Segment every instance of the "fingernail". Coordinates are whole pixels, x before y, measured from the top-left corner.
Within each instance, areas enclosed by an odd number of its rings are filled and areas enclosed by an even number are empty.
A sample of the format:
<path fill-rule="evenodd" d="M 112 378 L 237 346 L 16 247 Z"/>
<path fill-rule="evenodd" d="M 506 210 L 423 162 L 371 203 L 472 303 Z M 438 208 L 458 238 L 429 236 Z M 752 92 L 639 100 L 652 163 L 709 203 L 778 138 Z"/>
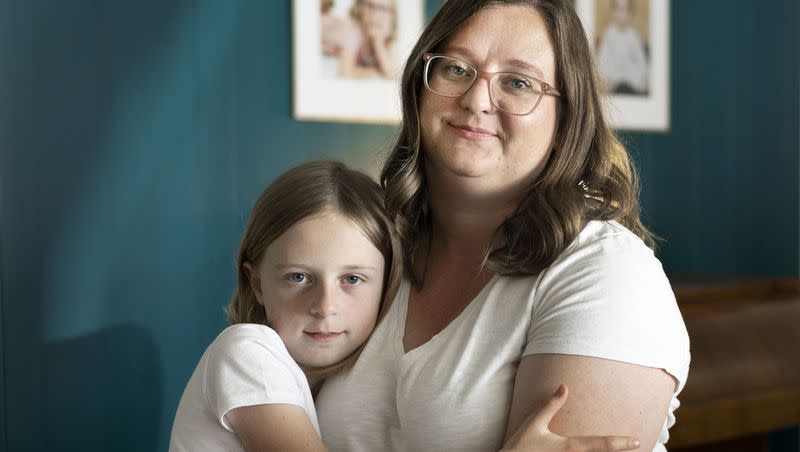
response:
<path fill-rule="evenodd" d="M 633 442 L 633 446 L 638 448 L 640 445 L 640 441 L 638 440 L 634 440 Z"/>
<path fill-rule="evenodd" d="M 559 385 L 559 386 L 553 396 L 560 397 L 564 394 L 566 388 L 564 384 Z"/>

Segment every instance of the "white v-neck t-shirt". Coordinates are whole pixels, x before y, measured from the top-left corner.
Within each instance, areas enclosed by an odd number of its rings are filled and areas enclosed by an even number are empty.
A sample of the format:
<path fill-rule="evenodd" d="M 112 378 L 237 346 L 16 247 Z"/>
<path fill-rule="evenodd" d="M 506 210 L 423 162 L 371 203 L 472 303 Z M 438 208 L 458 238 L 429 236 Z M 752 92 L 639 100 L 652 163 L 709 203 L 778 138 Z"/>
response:
<path fill-rule="evenodd" d="M 422 345 L 405 354 L 402 342 L 410 289 L 409 281 L 404 281 L 387 316 L 375 330 L 356 364 L 349 370 L 327 380 L 316 401 L 322 438 L 331 451 L 498 451 L 502 446 L 518 364 L 524 355 L 550 353 L 590 356 L 664 369 L 678 381 L 655 451 L 663 450 L 678 402 L 676 397 L 685 384 L 689 362 L 689 344 L 686 329 L 661 264 L 639 238 L 617 222 L 589 222 L 577 239 L 551 266 L 538 275 L 523 277 L 494 276 L 474 299 L 448 326 Z"/>

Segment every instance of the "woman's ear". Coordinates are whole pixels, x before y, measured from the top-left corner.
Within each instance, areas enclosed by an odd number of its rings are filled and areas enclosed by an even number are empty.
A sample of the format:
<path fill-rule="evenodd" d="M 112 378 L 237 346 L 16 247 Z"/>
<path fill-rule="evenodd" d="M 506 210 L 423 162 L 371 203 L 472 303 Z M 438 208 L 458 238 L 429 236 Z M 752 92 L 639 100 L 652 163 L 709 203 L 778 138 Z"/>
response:
<path fill-rule="evenodd" d="M 245 273 L 249 283 L 251 289 L 257 300 L 258 304 L 263 305 L 263 296 L 260 281 L 260 277 L 256 268 L 249 262 L 244 262 L 243 267 Z"/>

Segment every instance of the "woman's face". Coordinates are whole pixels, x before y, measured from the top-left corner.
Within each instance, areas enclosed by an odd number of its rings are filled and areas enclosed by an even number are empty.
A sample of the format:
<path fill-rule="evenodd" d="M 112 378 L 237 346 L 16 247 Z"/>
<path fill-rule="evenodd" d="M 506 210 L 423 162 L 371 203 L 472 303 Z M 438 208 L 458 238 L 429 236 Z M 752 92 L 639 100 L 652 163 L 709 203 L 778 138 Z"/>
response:
<path fill-rule="evenodd" d="M 468 92 L 457 98 L 442 97 L 423 88 L 420 101 L 421 133 L 428 183 L 457 189 L 460 193 L 487 196 L 492 200 L 503 199 L 516 201 L 540 173 L 550 153 L 557 123 L 557 98 L 546 94 L 533 112 L 523 116 L 513 115 L 500 111 L 491 103 L 487 81 L 478 77 Z M 462 25 L 438 52 L 462 60 L 482 71 L 495 72 L 511 72 L 529 75 L 555 85 L 556 71 L 554 49 L 543 18 L 536 10 L 523 6 L 491 6 L 483 9 Z"/>

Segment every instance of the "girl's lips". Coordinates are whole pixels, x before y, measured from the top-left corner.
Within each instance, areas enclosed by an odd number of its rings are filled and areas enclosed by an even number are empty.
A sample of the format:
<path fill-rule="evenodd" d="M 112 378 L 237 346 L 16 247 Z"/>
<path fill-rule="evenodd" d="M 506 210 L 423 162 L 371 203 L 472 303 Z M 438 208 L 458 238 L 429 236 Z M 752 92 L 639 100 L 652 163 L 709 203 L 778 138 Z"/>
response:
<path fill-rule="evenodd" d="M 313 340 L 317 342 L 330 342 L 338 337 L 343 333 L 339 332 L 330 332 L 326 333 L 320 332 L 306 332 L 304 333 Z"/>

